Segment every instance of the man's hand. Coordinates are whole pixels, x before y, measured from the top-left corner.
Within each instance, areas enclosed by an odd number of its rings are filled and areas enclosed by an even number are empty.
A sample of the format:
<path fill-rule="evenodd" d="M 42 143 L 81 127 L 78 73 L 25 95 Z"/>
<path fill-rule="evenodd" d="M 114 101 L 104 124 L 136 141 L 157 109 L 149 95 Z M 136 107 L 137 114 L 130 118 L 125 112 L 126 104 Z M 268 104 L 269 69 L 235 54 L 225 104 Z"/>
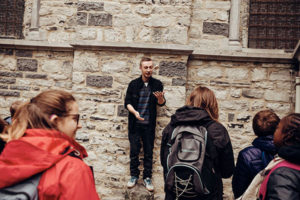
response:
<path fill-rule="evenodd" d="M 137 119 L 141 121 L 144 121 L 144 118 L 140 117 L 139 111 L 138 113 L 137 110 L 134 114 Z"/>
<path fill-rule="evenodd" d="M 165 92 L 155 91 L 157 92 L 153 92 L 154 96 L 158 99 L 158 104 L 163 104 L 165 102 L 164 95 Z"/>

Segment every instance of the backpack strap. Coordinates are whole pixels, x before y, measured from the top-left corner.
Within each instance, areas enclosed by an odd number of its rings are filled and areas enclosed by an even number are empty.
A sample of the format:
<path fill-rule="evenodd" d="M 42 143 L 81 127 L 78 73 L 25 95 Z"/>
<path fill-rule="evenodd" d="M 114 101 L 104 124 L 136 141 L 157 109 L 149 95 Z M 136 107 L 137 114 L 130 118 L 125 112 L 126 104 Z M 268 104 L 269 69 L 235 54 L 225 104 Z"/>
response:
<path fill-rule="evenodd" d="M 265 200 L 267 189 L 267 185 L 269 178 L 273 171 L 274 171 L 278 168 L 283 167 L 292 168 L 290 169 L 300 170 L 300 165 L 295 164 L 287 161 L 285 160 L 281 162 L 274 166 L 268 173 L 264 179 L 261 185 L 259 192 L 259 199 L 261 200 Z"/>

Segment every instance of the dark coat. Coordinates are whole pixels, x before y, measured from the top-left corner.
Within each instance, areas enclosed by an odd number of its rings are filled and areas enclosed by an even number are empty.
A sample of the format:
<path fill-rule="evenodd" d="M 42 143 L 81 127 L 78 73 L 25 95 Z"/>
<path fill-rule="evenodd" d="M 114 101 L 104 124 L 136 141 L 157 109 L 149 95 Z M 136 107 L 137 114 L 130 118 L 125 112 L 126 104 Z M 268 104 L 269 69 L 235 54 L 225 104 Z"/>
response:
<path fill-rule="evenodd" d="M 234 171 L 232 182 L 232 187 L 235 199 L 243 194 L 250 184 L 251 182 L 258 172 L 265 168 L 269 162 L 273 159 L 277 151 L 273 143 L 273 135 L 258 137 L 252 142 L 252 146 L 248 147 L 239 152 L 235 170 Z"/>
<path fill-rule="evenodd" d="M 216 190 L 210 195 L 200 199 L 210 199 L 217 200 L 222 199 L 223 189 L 222 178 L 229 178 L 233 174 L 234 166 L 234 159 L 232 147 L 231 143 L 230 138 L 226 129 L 222 124 L 211 119 L 207 112 L 203 109 L 189 106 L 185 106 L 178 109 L 175 114 L 171 116 L 171 121 L 163 131 L 160 156 L 165 178 L 167 173 L 167 158 L 169 146 L 167 144 L 168 140 L 169 140 L 174 129 L 178 125 L 185 125 L 183 124 L 192 125 L 202 125 L 206 126 L 208 133 L 208 138 L 212 141 L 213 147 L 209 147 L 207 146 L 206 151 L 213 161 L 215 172 L 217 176 L 217 183 Z M 168 191 L 165 192 L 168 193 Z"/>
<path fill-rule="evenodd" d="M 153 92 L 159 91 L 163 91 L 163 86 L 162 82 L 157 79 L 150 77 L 149 81 L 148 85 L 149 84 L 151 91 L 149 103 L 149 110 L 150 114 L 149 119 L 149 123 L 151 130 L 153 134 L 155 133 L 156 119 L 157 112 L 156 105 L 162 106 L 165 105 L 166 101 L 162 104 L 158 104 L 158 99 L 154 96 Z M 142 88 L 144 84 L 144 83 L 141 76 L 139 78 L 135 79 L 130 82 L 126 93 L 124 106 L 127 110 L 127 104 L 131 104 L 136 111 L 138 109 L 137 108 L 139 100 L 139 93 Z M 134 133 L 134 129 L 136 121 L 136 120 L 135 116 L 131 113 L 129 111 L 128 120 L 129 123 L 128 126 L 129 133 Z"/>
<path fill-rule="evenodd" d="M 274 170 L 272 174 L 270 175 L 269 180 L 267 186 L 266 200 L 299 200 L 300 198 L 300 171 L 298 170 L 292 169 L 285 167 L 281 167 L 275 170 Z M 288 161 L 295 164 L 300 165 L 300 145 L 297 145 L 293 146 L 286 146 L 279 149 L 278 155 Z"/>

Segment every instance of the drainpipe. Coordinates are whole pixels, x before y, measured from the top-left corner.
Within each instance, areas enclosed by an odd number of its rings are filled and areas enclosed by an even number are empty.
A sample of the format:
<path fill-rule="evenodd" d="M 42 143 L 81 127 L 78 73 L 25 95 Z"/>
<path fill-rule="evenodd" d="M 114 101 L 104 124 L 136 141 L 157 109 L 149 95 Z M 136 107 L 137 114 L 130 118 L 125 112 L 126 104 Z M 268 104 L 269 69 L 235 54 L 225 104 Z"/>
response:
<path fill-rule="evenodd" d="M 296 77 L 296 91 L 295 106 L 295 111 L 296 113 L 300 113 L 300 71 L 299 69 L 298 74 Z"/>

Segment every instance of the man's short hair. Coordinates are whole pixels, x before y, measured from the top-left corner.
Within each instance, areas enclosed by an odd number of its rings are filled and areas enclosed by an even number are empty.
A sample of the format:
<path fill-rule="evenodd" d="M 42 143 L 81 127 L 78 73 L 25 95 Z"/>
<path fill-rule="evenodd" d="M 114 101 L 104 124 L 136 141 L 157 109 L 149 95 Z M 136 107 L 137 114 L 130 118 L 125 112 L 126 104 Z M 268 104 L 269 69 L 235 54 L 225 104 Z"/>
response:
<path fill-rule="evenodd" d="M 273 135 L 280 121 L 280 118 L 271 110 L 262 110 L 264 111 L 260 111 L 254 116 L 253 121 L 253 130 L 256 136 L 262 136 Z"/>
<path fill-rule="evenodd" d="M 140 66 L 142 66 L 142 62 L 148 61 L 152 61 L 153 60 L 149 57 L 142 57 L 140 61 Z"/>

